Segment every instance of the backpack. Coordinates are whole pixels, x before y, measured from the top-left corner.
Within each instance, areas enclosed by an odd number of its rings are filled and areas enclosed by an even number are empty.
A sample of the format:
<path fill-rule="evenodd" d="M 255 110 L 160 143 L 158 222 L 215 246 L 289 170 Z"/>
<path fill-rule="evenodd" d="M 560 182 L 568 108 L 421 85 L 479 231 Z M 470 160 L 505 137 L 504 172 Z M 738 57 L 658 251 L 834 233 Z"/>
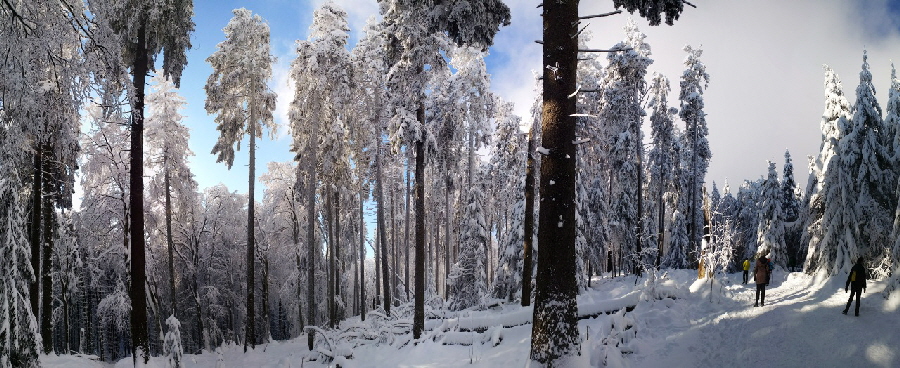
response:
<path fill-rule="evenodd" d="M 855 282 L 856 280 L 856 271 L 852 271 L 850 276 L 850 280 L 851 282 Z"/>

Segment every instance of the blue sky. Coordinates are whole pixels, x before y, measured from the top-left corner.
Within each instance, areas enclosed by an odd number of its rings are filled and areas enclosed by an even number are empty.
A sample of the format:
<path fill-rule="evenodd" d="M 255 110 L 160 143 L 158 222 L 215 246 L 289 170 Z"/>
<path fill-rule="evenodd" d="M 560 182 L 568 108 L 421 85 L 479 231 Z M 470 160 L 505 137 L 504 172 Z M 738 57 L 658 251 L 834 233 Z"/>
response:
<path fill-rule="evenodd" d="M 702 45 L 711 83 L 705 95 L 713 156 L 706 181 L 722 185 L 726 177 L 734 188 L 744 179 L 756 179 L 766 174 L 766 160 L 773 160 L 781 171 L 785 148 L 793 154 L 797 182 L 806 184 L 806 155 L 816 155 L 820 141 L 819 124 L 824 107 L 823 64 L 828 64 L 841 76 L 845 91 L 852 104 L 864 49 L 868 50 L 877 96 L 883 108 L 887 103 L 891 57 L 900 63 L 900 1 L 808 0 L 781 1 L 777 0 L 693 0 L 699 9 L 687 8 L 675 26 L 649 27 L 644 20 L 636 20 L 651 46 L 655 62 L 649 69 L 669 76 L 676 97 L 685 44 Z M 233 8 L 245 7 L 262 16 L 271 27 L 272 53 L 278 58 L 271 87 L 279 96 L 276 122 L 286 127 L 285 110 L 292 97 L 287 78 L 295 40 L 306 38 L 314 9 L 324 1 L 268 0 L 246 1 L 200 1 L 195 1 L 195 29 L 180 92 L 189 102 L 183 112 L 186 124 L 191 130 L 191 167 L 201 188 L 223 183 L 231 190 L 246 193 L 248 153 L 245 139 L 230 171 L 209 153 L 217 137 L 213 117 L 205 114 L 203 87 L 212 70 L 204 60 L 216 50 L 216 44 L 224 40 L 222 29 L 231 18 Z M 540 46 L 533 42 L 540 39 L 541 21 L 535 1 L 506 0 L 512 11 L 512 26 L 501 28 L 487 60 L 494 91 L 517 105 L 515 110 L 526 120 L 534 96 L 532 70 L 540 70 Z M 268 161 L 288 161 L 294 156 L 289 151 L 290 137 L 283 127 L 274 139 L 258 139 L 257 175 L 263 174 Z M 591 47 L 605 48 L 619 42 L 628 14 L 590 20 L 588 28 L 594 35 Z M 355 42 L 367 17 L 378 14 L 376 0 L 335 0 L 350 14 L 351 42 Z M 581 15 L 612 11 L 612 1 L 582 1 Z M 257 201 L 262 199 L 262 185 L 258 183 Z"/>

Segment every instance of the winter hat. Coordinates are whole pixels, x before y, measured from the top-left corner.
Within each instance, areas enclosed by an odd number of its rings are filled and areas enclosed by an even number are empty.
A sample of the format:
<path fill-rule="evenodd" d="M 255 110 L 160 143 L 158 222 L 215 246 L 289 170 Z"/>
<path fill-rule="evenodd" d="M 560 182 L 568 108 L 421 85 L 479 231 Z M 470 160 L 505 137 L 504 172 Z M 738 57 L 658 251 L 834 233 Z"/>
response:
<path fill-rule="evenodd" d="M 856 263 L 858 264 L 862 264 L 864 261 L 863 257 L 860 257 L 858 258 Z"/>

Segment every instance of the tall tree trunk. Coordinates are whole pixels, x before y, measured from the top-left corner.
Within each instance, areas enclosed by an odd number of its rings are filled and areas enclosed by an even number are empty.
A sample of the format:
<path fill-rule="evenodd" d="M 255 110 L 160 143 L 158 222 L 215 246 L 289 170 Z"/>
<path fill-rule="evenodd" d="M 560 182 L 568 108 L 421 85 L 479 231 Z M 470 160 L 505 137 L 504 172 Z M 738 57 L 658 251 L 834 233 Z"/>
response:
<path fill-rule="evenodd" d="M 444 300 L 449 300 L 449 289 L 447 283 L 449 276 L 451 253 L 451 240 L 450 221 L 451 217 L 450 208 L 450 196 L 452 189 L 452 180 L 448 174 L 445 174 L 445 184 L 446 186 L 444 204 L 444 224 L 445 228 L 444 241 L 444 276 L 442 280 L 444 295 Z"/>
<path fill-rule="evenodd" d="M 534 143 L 534 129 L 532 128 L 528 135 L 525 186 L 525 207 L 523 257 L 522 284 L 521 306 L 527 306 L 531 305 L 533 261 L 534 200 L 535 171 L 534 168 L 535 164 L 533 154 L 535 150 Z"/>
<path fill-rule="evenodd" d="M 387 315 L 390 316 L 390 304 L 391 296 L 387 255 L 387 246 L 386 231 L 384 215 L 384 206 L 385 204 L 383 190 L 383 181 L 380 146 L 379 142 L 379 146 L 376 150 L 376 187 L 378 203 L 377 213 L 378 231 L 381 262 L 381 282 L 383 289 L 383 306 Z"/>
<path fill-rule="evenodd" d="M 340 215 L 341 211 L 340 202 L 340 188 L 335 186 L 334 199 L 334 208 L 333 212 L 335 219 L 334 250 L 335 256 L 334 282 L 335 306 L 335 326 L 343 317 L 343 313 L 337 302 L 342 300 L 341 295 L 341 280 L 343 273 L 343 262 L 341 254 L 341 228 Z"/>
<path fill-rule="evenodd" d="M 34 166 L 34 170 L 32 186 L 32 208 L 30 228 L 31 260 L 32 269 L 35 275 L 40 275 L 41 248 L 42 188 L 43 166 L 43 144 L 35 142 Z M 40 294 L 39 289 L 40 279 L 36 276 L 30 283 L 30 299 L 32 311 L 36 315 L 40 310 Z"/>
<path fill-rule="evenodd" d="M 360 281 L 358 285 L 360 294 L 360 305 L 359 303 L 360 311 L 361 321 L 365 321 L 366 309 L 367 302 L 366 293 L 365 264 L 365 238 L 364 215 L 364 199 L 363 192 L 361 189 L 360 194 L 359 210 L 360 220 L 360 236 L 359 259 L 359 273 Z"/>
<path fill-rule="evenodd" d="M 271 317 L 269 301 L 269 264 L 268 251 L 262 257 L 263 274 L 262 287 L 261 291 L 262 311 L 263 322 L 262 327 L 262 334 L 265 338 L 265 342 L 271 341 L 272 336 L 270 328 L 271 326 Z"/>
<path fill-rule="evenodd" d="M 395 212 L 396 206 L 396 193 L 395 186 L 391 184 L 390 197 L 390 212 L 391 234 L 391 275 L 392 293 L 398 293 L 399 288 L 398 286 L 399 282 L 398 249 L 398 239 L 397 224 Z M 393 300 L 394 307 L 399 306 L 399 296 Z"/>
<path fill-rule="evenodd" d="M 313 129 L 313 133 L 310 137 L 310 145 L 311 149 L 308 151 L 311 156 L 309 162 L 307 162 L 308 168 L 307 209 L 307 294 L 307 312 L 308 316 L 307 323 L 310 325 L 316 325 L 315 289 L 315 269 L 316 265 L 315 258 L 318 249 L 315 239 L 315 212 L 317 155 L 318 125 L 314 124 Z M 310 331 L 307 335 L 308 349 L 312 351 L 314 342 L 314 334 Z"/>
<path fill-rule="evenodd" d="M 662 256 L 663 256 L 663 252 L 665 229 L 665 205 L 664 196 L 666 184 L 663 181 L 663 175 L 660 171 L 658 183 L 659 191 L 657 196 L 658 204 L 658 210 L 657 219 L 658 223 L 657 238 L 657 254 L 655 264 L 656 268 L 659 269 Z M 662 165 L 666 165 L 665 161 Z"/>
<path fill-rule="evenodd" d="M 410 174 L 411 155 L 407 155 L 406 176 L 405 181 L 406 185 L 405 198 L 404 248 L 404 284 L 406 295 L 406 300 L 410 300 L 409 275 L 409 251 L 410 229 L 410 195 L 411 191 Z"/>
<path fill-rule="evenodd" d="M 636 153 L 637 157 L 637 188 L 635 188 L 637 195 L 637 215 L 636 219 L 637 223 L 636 250 L 637 258 L 637 263 L 635 266 L 635 274 L 640 277 L 642 273 L 644 265 L 644 259 L 642 251 L 643 231 L 644 231 L 643 212 L 643 193 L 642 156 L 643 158 L 640 141 L 637 146 L 638 148 Z M 636 136 L 640 137 L 639 131 Z M 637 277 L 635 281 L 637 283 Z"/>
<path fill-rule="evenodd" d="M 52 270 L 52 257 L 54 249 L 54 235 L 55 214 L 53 205 L 56 194 L 54 189 L 55 169 L 49 161 L 52 155 L 46 155 L 44 167 L 47 173 L 42 176 L 43 194 L 42 199 L 43 225 L 43 237 L 42 264 L 40 272 L 42 293 L 41 324 L 41 334 L 43 342 L 44 353 L 48 354 L 54 350 L 53 337 L 52 314 L 53 287 Z M 48 144 L 44 143 L 44 152 L 51 152 Z"/>
<path fill-rule="evenodd" d="M 541 207 L 539 216 L 538 251 L 538 264 L 530 359 L 552 367 L 558 359 L 578 353 L 580 344 L 577 323 L 577 306 L 575 300 L 577 294 L 575 241 L 576 231 L 575 181 L 576 177 L 575 122 L 575 99 L 568 97 L 575 91 L 577 72 L 578 0 L 544 2 L 543 25 L 543 65 L 549 65 L 555 68 L 545 68 L 543 76 L 542 139 L 546 156 L 542 159 L 540 185 Z"/>
<path fill-rule="evenodd" d="M 249 171 L 248 212 L 247 235 L 247 254 L 246 258 L 247 266 L 246 284 L 247 290 L 247 300 L 246 304 L 247 312 L 247 316 L 245 330 L 244 353 L 248 348 L 248 344 L 251 349 L 255 347 L 256 340 L 255 301 L 255 230 L 254 222 L 255 210 L 255 202 L 254 198 L 255 184 L 255 135 L 256 117 L 253 109 L 251 107 L 248 125 L 250 126 L 249 149 Z"/>
<path fill-rule="evenodd" d="M 144 235 L 143 176 L 143 138 L 146 77 L 149 65 L 148 52 L 145 45 L 146 29 L 143 25 L 138 30 L 135 58 L 132 68 L 135 96 L 132 115 L 130 149 L 130 176 L 129 181 L 130 203 L 130 258 L 131 283 L 129 292 L 132 304 L 131 315 L 131 342 L 133 362 L 136 367 L 139 356 L 143 359 L 145 365 L 149 360 L 150 355 L 147 320 L 146 268 L 145 239 Z"/>
<path fill-rule="evenodd" d="M 416 164 L 415 175 L 415 198 L 416 202 L 415 215 L 416 219 L 415 250 L 415 274 L 413 334 L 414 339 L 419 339 L 424 329 L 425 272 L 425 231 L 424 226 L 425 206 L 424 179 L 425 163 L 424 142 L 418 139 L 415 143 L 416 158 L 415 159 Z M 417 112 L 417 118 L 420 125 L 425 126 L 425 111 L 423 102 L 420 100 Z"/>
<path fill-rule="evenodd" d="M 168 253 L 169 289 L 171 313 L 172 317 L 176 315 L 176 296 L 175 281 L 174 258 L 174 244 L 172 234 L 172 215 L 171 196 L 170 175 L 168 159 L 168 151 L 164 155 L 164 175 L 165 197 L 165 212 L 166 234 L 166 239 L 168 247 Z"/>
<path fill-rule="evenodd" d="M 326 220 L 328 236 L 328 249 L 327 253 L 328 257 L 327 296 L 327 302 L 329 317 L 329 327 L 334 328 L 336 324 L 336 319 L 335 304 L 334 300 L 335 296 L 335 268 L 334 225 L 334 209 L 331 195 L 332 185 L 326 184 L 325 189 L 326 211 Z"/>

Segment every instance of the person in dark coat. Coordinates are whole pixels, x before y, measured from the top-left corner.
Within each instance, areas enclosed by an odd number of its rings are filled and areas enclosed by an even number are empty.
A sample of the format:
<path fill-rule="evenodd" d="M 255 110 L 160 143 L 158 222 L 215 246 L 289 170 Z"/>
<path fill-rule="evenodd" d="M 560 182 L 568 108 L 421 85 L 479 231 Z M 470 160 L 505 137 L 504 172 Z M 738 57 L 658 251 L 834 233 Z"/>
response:
<path fill-rule="evenodd" d="M 756 285 L 756 302 L 753 307 L 758 307 L 760 304 L 765 307 L 765 289 L 769 281 L 771 271 L 769 265 L 769 260 L 765 257 L 769 254 L 767 250 L 759 255 L 756 262 L 754 272 L 754 278 Z"/>
<path fill-rule="evenodd" d="M 867 275 L 863 262 L 863 258 L 859 257 L 855 265 L 852 267 L 847 279 L 845 287 L 845 292 L 848 292 L 848 288 L 851 293 L 845 308 L 842 312 L 843 314 L 847 314 L 855 295 L 856 302 L 855 311 L 855 316 L 859 316 L 861 293 L 865 292 L 866 287 Z"/>

